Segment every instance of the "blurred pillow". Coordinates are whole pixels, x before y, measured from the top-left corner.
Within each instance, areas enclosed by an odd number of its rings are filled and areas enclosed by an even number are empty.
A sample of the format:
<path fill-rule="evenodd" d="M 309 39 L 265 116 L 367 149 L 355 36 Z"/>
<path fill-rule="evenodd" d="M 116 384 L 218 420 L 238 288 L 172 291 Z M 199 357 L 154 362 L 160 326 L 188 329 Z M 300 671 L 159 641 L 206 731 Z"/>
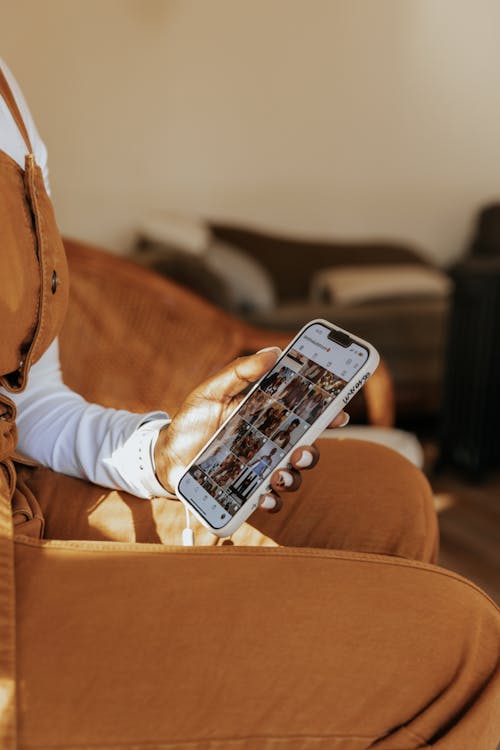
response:
<path fill-rule="evenodd" d="M 214 241 L 209 247 L 205 260 L 207 266 L 225 282 L 226 290 L 231 302 L 231 309 L 237 313 L 264 312 L 276 307 L 276 295 L 271 275 L 258 261 L 238 248 L 221 242 Z"/>
<path fill-rule="evenodd" d="M 151 247 L 148 253 L 142 253 L 139 257 L 140 261 L 153 270 L 186 287 L 227 311 L 232 311 L 232 296 L 224 280 L 215 272 L 208 267 L 205 258 L 198 257 L 184 251 L 180 252 L 173 251 L 165 253 L 164 247 Z"/>
<path fill-rule="evenodd" d="M 149 241 L 164 245 L 169 248 L 199 256 L 205 253 L 211 240 L 211 231 L 203 219 L 197 217 L 165 212 L 154 217 L 144 220 L 138 228 L 139 234 Z"/>
<path fill-rule="evenodd" d="M 434 297 L 446 297 L 450 292 L 452 283 L 448 276 L 438 269 L 417 264 L 374 265 L 340 266 L 320 271 L 311 278 L 310 298 L 316 302 L 333 302 L 346 305 L 373 301 L 415 296 Z"/>

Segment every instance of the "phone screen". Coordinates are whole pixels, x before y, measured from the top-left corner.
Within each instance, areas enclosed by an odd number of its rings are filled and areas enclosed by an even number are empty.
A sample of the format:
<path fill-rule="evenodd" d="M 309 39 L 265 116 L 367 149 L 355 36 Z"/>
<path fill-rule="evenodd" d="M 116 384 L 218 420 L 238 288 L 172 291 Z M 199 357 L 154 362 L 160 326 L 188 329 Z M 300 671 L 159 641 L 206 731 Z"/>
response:
<path fill-rule="evenodd" d="M 328 338 L 331 328 L 319 323 L 315 323 L 308 327 L 284 354 L 200 456 L 179 483 L 179 492 L 191 503 L 213 528 L 220 528 L 228 523 L 230 519 L 265 481 L 274 469 L 367 361 L 370 352 L 356 341 L 345 347 Z"/>

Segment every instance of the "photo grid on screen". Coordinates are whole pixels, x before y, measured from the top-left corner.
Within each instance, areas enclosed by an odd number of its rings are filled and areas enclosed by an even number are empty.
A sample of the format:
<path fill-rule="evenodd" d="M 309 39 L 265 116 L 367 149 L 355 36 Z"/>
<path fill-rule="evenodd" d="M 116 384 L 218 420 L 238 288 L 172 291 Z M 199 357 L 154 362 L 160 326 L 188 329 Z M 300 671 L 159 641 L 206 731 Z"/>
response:
<path fill-rule="evenodd" d="M 216 441 L 199 458 L 189 471 L 192 476 L 229 515 L 234 515 L 308 429 L 346 385 L 346 381 L 307 357 L 296 349 L 291 349 L 269 373 L 250 397 L 219 434 Z"/>

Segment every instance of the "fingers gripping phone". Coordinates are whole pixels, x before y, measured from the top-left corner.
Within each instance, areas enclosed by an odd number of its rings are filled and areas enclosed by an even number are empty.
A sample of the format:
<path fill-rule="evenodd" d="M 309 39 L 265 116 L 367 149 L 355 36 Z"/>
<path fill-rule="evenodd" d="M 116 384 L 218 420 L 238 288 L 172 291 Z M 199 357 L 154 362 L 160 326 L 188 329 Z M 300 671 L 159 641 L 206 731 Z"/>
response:
<path fill-rule="evenodd" d="M 275 470 L 287 466 L 291 452 L 300 445 L 310 445 L 346 405 L 377 367 L 380 357 L 372 345 L 324 320 L 315 320 L 307 323 L 284 351 L 271 370 L 254 385 L 241 404 L 225 422 L 187 468 L 177 483 L 176 495 L 203 524 L 219 537 L 231 536 L 257 507 L 260 495 L 268 489 L 268 479 Z"/>

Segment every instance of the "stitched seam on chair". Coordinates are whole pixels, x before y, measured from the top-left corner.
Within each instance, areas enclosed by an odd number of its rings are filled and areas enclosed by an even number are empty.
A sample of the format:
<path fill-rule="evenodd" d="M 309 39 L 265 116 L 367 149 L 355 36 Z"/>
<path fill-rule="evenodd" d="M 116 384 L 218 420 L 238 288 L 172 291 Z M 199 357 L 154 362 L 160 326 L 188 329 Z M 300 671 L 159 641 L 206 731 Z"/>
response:
<path fill-rule="evenodd" d="M 250 556 L 292 558 L 298 557 L 342 560 L 346 562 L 369 562 L 383 565 L 410 568 L 420 571 L 429 572 L 446 577 L 464 584 L 483 597 L 500 613 L 500 608 L 484 591 L 467 579 L 451 571 L 426 563 L 400 558 L 396 560 L 389 556 L 366 553 L 346 552 L 313 548 L 255 547 L 225 547 L 189 548 L 137 543 L 133 544 L 114 542 L 70 541 L 60 540 L 39 540 L 20 535 L 15 540 L 16 544 L 41 548 L 75 550 L 106 553 L 116 553 L 131 552 L 135 554 L 151 554 L 155 556 L 159 554 L 204 556 L 218 554 L 226 554 L 231 556 L 246 557 Z"/>

